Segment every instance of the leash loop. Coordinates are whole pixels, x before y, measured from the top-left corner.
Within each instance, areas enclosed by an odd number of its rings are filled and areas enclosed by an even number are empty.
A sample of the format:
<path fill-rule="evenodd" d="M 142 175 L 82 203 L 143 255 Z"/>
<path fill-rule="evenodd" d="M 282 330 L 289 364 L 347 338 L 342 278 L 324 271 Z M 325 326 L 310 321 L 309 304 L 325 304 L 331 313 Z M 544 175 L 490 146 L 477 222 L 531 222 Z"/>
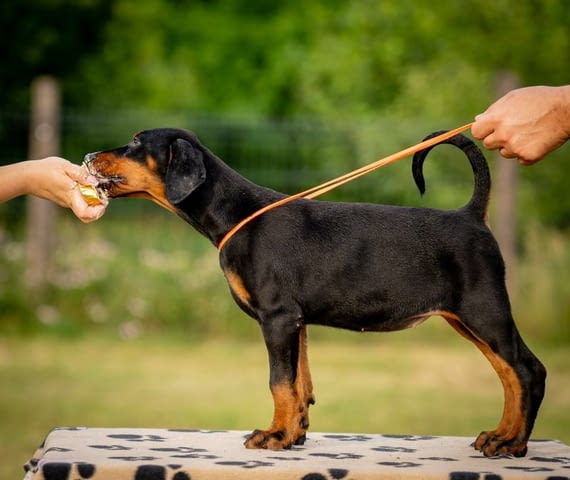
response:
<path fill-rule="evenodd" d="M 338 177 L 296 194 L 284 198 L 261 208 L 239 222 L 227 232 L 218 245 L 218 250 L 221 251 L 224 246 L 232 236 L 252 220 L 269 211 L 291 202 L 300 198 L 305 198 L 312 199 L 377 169 L 442 142 L 472 127 L 473 122 L 467 124 L 446 132 L 390 155 Z"/>

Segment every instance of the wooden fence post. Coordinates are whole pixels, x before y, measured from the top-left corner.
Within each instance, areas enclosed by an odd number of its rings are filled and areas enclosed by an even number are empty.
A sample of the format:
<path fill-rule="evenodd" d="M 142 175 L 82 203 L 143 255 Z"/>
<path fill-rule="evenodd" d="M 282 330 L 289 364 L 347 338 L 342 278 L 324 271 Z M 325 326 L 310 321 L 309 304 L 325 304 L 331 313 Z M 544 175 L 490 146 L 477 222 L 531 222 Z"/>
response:
<path fill-rule="evenodd" d="M 495 157 L 496 162 L 494 188 L 495 205 L 493 229 L 503 255 L 507 272 L 506 278 L 511 300 L 514 304 L 517 294 L 517 214 L 518 162 L 514 159 L 506 159 L 496 152 Z M 495 89 L 497 98 L 501 97 L 509 91 L 519 87 L 518 77 L 510 72 L 500 72 L 496 80 Z"/>
<path fill-rule="evenodd" d="M 26 227 L 27 231 L 26 242 L 26 283 L 29 288 L 39 293 L 45 288 L 52 261 L 52 253 L 56 243 L 56 235 L 55 226 L 57 207 L 51 202 L 30 195 L 27 199 L 26 212 Z M 36 159 L 59 154 L 60 138 L 60 96 L 59 85 L 54 78 L 46 76 L 40 76 L 33 81 L 31 87 L 31 121 L 29 139 L 29 159 Z"/>

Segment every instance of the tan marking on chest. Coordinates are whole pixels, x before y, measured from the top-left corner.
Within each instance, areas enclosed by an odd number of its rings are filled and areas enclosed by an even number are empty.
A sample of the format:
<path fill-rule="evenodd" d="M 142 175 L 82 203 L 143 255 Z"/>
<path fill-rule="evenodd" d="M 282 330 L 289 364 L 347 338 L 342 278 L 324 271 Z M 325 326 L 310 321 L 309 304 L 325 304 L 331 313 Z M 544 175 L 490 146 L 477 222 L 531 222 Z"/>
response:
<path fill-rule="evenodd" d="M 232 271 L 226 271 L 225 275 L 229 285 L 232 291 L 245 305 L 250 306 L 251 295 L 246 288 L 241 277 L 236 273 Z"/>

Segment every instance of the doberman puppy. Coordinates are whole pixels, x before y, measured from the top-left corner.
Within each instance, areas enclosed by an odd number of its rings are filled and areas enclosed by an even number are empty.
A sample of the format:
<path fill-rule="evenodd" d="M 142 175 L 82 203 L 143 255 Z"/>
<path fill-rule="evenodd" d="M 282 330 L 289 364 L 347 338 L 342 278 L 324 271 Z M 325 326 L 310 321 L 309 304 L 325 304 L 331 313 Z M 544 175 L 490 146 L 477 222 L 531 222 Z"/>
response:
<path fill-rule="evenodd" d="M 452 211 L 357 203 L 342 203 L 300 199 L 259 216 L 234 235 L 220 252 L 220 264 L 236 303 L 260 324 L 269 355 L 270 387 L 274 402 L 274 418 L 267 430 L 254 430 L 245 441 L 246 448 L 282 449 L 304 442 L 309 423 L 308 409 L 315 401 L 307 357 L 307 325 L 316 324 L 358 331 L 392 331 L 412 327 L 435 315 L 443 317 L 457 332 L 475 344 L 496 370 L 504 389 L 504 412 L 497 429 L 480 433 L 473 446 L 487 456 L 504 455 L 523 456 L 544 392 L 546 369 L 524 344 L 514 323 L 504 279 L 504 263 L 495 240 L 485 223 L 491 183 L 487 162 L 473 142 L 460 134 L 445 142 L 459 147 L 466 154 L 475 175 L 473 198 L 463 207 Z M 146 197 L 181 217 L 216 245 L 235 224 L 262 207 L 285 197 L 282 193 L 254 184 L 237 173 L 200 143 L 196 135 L 186 130 L 163 128 L 140 132 L 124 147 L 85 155 L 85 166 L 100 180 L 99 191 L 109 197 Z M 423 164 L 429 149 L 414 155 L 412 166 L 413 177 L 422 194 L 424 189 Z"/>

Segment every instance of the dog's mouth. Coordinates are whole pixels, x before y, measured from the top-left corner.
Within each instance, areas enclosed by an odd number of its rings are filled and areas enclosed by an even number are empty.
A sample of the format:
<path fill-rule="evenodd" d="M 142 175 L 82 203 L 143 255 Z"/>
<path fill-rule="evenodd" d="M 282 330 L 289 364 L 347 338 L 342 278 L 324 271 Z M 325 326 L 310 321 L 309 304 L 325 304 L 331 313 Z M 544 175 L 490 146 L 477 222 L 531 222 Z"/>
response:
<path fill-rule="evenodd" d="M 113 187 L 120 183 L 124 180 L 123 177 L 116 175 L 109 176 L 103 175 L 94 169 L 92 163 L 88 161 L 84 161 L 82 165 L 87 171 L 91 176 L 95 177 L 98 183 L 93 187 L 96 192 L 98 197 L 104 201 L 108 201 L 108 199 L 113 197 Z"/>
<path fill-rule="evenodd" d="M 177 210 L 172 206 L 166 197 L 164 183 L 155 172 L 151 171 L 145 166 L 129 159 L 113 153 L 103 152 L 96 152 L 85 155 L 83 166 L 89 174 L 96 178 L 98 184 L 93 188 L 103 204 L 112 198 L 145 198 L 155 202 L 164 208 L 176 214 Z"/>

